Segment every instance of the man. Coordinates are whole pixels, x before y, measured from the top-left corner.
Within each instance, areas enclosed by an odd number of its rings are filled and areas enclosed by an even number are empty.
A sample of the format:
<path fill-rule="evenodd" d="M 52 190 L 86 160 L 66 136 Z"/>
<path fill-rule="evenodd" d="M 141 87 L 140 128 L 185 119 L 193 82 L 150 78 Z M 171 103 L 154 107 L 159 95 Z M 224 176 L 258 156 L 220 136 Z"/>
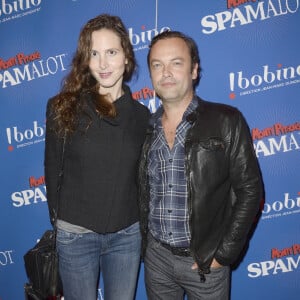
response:
<path fill-rule="evenodd" d="M 152 117 L 150 129 L 144 146 L 140 164 L 140 197 L 141 229 L 143 237 L 145 272 L 145 282 L 149 300 L 172 300 L 183 299 L 184 292 L 191 299 L 229 300 L 230 280 L 230 265 L 236 261 L 245 245 L 247 236 L 258 210 L 262 192 L 261 176 L 248 127 L 241 113 L 231 106 L 203 101 L 194 94 L 195 88 L 200 78 L 200 61 L 197 46 L 193 40 L 180 32 L 162 32 L 152 40 L 148 56 L 148 64 L 154 89 L 162 101 L 162 105 Z"/>

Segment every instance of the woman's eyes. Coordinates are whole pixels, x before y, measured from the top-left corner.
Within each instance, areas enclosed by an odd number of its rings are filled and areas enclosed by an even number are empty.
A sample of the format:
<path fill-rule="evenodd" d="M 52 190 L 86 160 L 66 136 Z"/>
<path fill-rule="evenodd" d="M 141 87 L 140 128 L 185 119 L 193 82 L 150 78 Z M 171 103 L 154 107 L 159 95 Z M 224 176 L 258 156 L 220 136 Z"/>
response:
<path fill-rule="evenodd" d="M 115 49 L 108 49 L 110 50 L 106 50 L 105 53 L 107 56 L 114 56 L 119 52 Z M 99 52 L 95 50 L 92 50 L 91 53 L 91 57 L 95 57 L 99 56 Z"/>
<path fill-rule="evenodd" d="M 113 56 L 117 54 L 117 51 L 114 49 L 109 49 L 111 50 L 107 50 L 107 52 L 106 52 L 109 56 Z"/>
<path fill-rule="evenodd" d="M 92 57 L 98 56 L 96 55 L 98 54 L 97 51 L 93 51 L 92 49 L 91 54 Z"/>

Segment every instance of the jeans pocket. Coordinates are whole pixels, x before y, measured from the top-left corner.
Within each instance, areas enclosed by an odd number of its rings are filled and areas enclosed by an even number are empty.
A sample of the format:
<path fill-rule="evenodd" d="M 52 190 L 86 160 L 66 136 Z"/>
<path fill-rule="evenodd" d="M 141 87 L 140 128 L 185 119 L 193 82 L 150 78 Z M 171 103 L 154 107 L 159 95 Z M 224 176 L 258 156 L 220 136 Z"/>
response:
<path fill-rule="evenodd" d="M 133 235 L 139 233 L 140 231 L 140 229 L 139 222 L 137 222 L 133 224 L 128 227 L 121 230 L 116 233 L 120 234 L 129 235 Z"/>
<path fill-rule="evenodd" d="M 210 268 L 210 272 L 209 276 L 214 278 L 217 277 L 217 278 L 219 277 L 223 278 L 228 273 L 229 269 L 229 267 L 227 266 L 222 266 L 218 267 L 212 267 Z"/>
<path fill-rule="evenodd" d="M 63 244 L 66 245 L 71 244 L 77 240 L 82 236 L 82 234 L 78 234 L 69 232 L 59 229 L 57 229 L 57 234 L 56 239 L 59 244 Z"/>

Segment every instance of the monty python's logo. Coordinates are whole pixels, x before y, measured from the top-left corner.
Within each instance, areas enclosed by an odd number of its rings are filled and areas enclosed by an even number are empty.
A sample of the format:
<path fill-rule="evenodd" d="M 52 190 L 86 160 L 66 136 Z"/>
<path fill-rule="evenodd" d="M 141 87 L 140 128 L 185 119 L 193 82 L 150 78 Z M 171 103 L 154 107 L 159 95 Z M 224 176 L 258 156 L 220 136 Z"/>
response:
<path fill-rule="evenodd" d="M 271 255 L 270 260 L 258 262 L 254 262 L 248 265 L 248 277 L 253 278 L 253 279 L 262 277 L 275 275 L 288 273 L 292 272 L 299 271 L 300 261 L 300 244 L 294 244 L 283 249 L 277 248 L 271 248 Z"/>
<path fill-rule="evenodd" d="M 299 0 L 268 0 L 264 1 L 254 0 L 227 0 L 227 10 L 222 11 L 202 17 L 201 21 L 202 29 L 202 33 L 207 35 L 241 26 L 245 26 L 254 22 L 259 22 L 268 20 L 275 17 L 285 16 L 289 14 L 295 14 L 299 9 Z"/>

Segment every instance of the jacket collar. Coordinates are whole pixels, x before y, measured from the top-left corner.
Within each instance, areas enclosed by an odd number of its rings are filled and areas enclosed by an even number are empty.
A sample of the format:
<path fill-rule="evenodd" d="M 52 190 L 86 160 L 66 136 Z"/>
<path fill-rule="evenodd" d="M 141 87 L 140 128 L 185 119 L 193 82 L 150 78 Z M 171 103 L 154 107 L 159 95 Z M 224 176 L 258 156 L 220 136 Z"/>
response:
<path fill-rule="evenodd" d="M 121 97 L 116 100 L 117 101 L 116 105 L 121 109 L 127 107 L 133 111 L 134 107 L 133 105 L 133 101 L 134 101 L 131 96 L 131 91 L 129 87 L 127 85 L 123 84 L 122 89 L 123 87 L 124 93 Z M 98 116 L 94 108 L 94 104 L 93 103 L 95 95 L 92 92 L 88 91 L 87 92 L 83 92 L 80 96 L 80 100 L 84 102 L 84 106 L 83 110 L 89 115 L 93 114 Z M 106 122 L 114 126 L 118 126 L 120 123 L 120 117 L 118 114 L 115 118 L 111 118 L 106 116 L 100 116 L 101 119 Z"/>
<path fill-rule="evenodd" d="M 195 122 L 198 116 L 199 112 L 202 112 L 204 109 L 203 103 L 205 102 L 200 98 L 201 97 L 195 96 L 195 98 L 198 102 L 198 105 L 196 109 L 188 115 L 187 114 L 186 120 L 192 124 Z M 148 131 L 151 132 L 152 132 L 158 119 L 162 116 L 164 110 L 162 104 L 152 116 L 149 122 L 149 126 Z"/>

